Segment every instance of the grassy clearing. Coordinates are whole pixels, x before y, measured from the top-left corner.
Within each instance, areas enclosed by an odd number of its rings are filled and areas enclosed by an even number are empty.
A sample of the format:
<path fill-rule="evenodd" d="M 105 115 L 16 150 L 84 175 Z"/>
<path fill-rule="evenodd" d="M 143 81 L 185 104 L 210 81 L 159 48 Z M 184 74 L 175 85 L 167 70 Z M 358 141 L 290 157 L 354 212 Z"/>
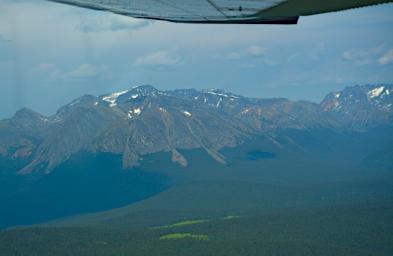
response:
<path fill-rule="evenodd" d="M 173 234 L 168 234 L 164 235 L 159 238 L 161 240 L 173 240 L 188 239 L 192 239 L 204 241 L 208 241 L 209 239 L 210 238 L 206 235 L 198 235 L 190 233 L 171 233 Z"/>
<path fill-rule="evenodd" d="M 229 215 L 225 217 L 224 216 L 223 220 L 230 220 L 235 219 L 242 218 L 242 216 L 236 215 Z"/>
<path fill-rule="evenodd" d="M 163 229 L 176 228 L 181 227 L 194 225 L 209 222 L 214 221 L 214 219 L 197 219 L 193 220 L 187 220 L 178 222 L 173 224 L 155 227 L 151 228 L 152 229 Z M 236 215 L 228 215 L 226 216 L 215 220 L 231 220 L 241 218 L 244 216 Z"/>
<path fill-rule="evenodd" d="M 159 229 L 164 229 L 180 227 L 192 225 L 203 223 L 210 221 L 210 220 L 201 219 L 199 220 L 187 220 L 179 222 L 169 225 L 161 226 L 155 228 Z"/>

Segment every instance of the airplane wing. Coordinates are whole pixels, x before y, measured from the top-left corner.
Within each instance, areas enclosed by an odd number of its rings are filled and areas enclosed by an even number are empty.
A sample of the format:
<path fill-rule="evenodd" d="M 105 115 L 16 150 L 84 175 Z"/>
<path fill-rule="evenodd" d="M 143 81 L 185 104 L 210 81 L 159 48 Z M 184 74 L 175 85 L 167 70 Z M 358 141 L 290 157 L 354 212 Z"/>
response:
<path fill-rule="evenodd" d="M 300 16 L 310 15 L 367 6 L 384 3 L 393 2 L 393 0 L 48 0 L 51 1 L 115 13 L 138 18 L 142 18 L 164 20 L 175 22 L 192 23 L 225 23 L 248 24 L 296 24 Z"/>

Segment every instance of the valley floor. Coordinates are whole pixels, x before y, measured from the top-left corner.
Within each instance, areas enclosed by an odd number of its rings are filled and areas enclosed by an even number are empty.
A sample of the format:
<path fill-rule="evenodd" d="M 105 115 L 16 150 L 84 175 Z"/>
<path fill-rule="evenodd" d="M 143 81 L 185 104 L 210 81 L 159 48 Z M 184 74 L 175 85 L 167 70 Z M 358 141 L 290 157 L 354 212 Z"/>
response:
<path fill-rule="evenodd" d="M 350 203 L 309 209 L 288 210 L 275 214 L 269 214 L 242 216 L 225 216 L 208 219 L 199 219 L 188 220 L 171 225 L 137 229 L 119 229 L 88 227 L 41 227 L 11 230 L 0 233 L 0 255 L 35 255 L 39 256 L 52 255 L 158 255 L 162 256 L 171 255 L 220 255 L 224 256 L 237 255 L 329 255 L 333 256 L 340 255 L 393 255 L 393 223 L 390 218 L 393 214 L 393 201 L 379 202 Z"/>
<path fill-rule="evenodd" d="M 331 256 L 343 255 L 348 256 L 393 255 L 393 175 L 390 168 L 391 158 L 377 158 L 379 165 L 369 160 L 364 164 L 369 154 L 345 150 L 345 142 L 339 151 L 329 151 L 329 156 L 321 149 L 315 148 L 319 143 L 312 144 L 312 150 L 295 153 L 267 147 L 264 141 L 255 140 L 236 148 L 222 150 L 229 162 L 224 166 L 200 150 L 182 151 L 191 164 L 185 168 L 171 162 L 167 152 L 146 156 L 143 161 L 144 170 L 112 170 L 108 173 L 101 169 L 99 177 L 95 172 L 81 172 L 77 166 L 91 166 L 95 171 L 103 163 L 114 168 L 116 162 L 121 163 L 116 156 L 96 156 L 92 158 L 84 156 L 80 159 L 72 160 L 63 168 L 68 176 L 63 176 L 61 170 L 57 172 L 59 176 L 52 176 L 50 184 L 61 180 L 67 189 L 77 177 L 80 183 L 73 193 L 66 190 L 66 200 L 56 202 L 59 209 L 66 209 L 83 192 L 86 197 L 79 202 L 88 202 L 89 196 L 95 200 L 93 206 L 112 201 L 111 197 L 117 198 L 124 191 L 131 194 L 148 189 L 129 205 L 127 201 L 119 202 L 120 208 L 109 207 L 104 211 L 93 213 L 80 212 L 75 215 L 53 220 L 48 218 L 45 223 L 33 226 L 9 228 L 0 232 L 0 256 L 11 256 L 64 256 L 107 256 L 178 255 L 203 256 L 261 255 L 304 256 L 310 255 Z M 43 197 L 45 190 L 40 190 L 38 199 L 31 194 L 31 200 L 39 200 L 45 208 L 35 208 L 29 203 L 27 214 L 49 208 L 52 197 Z M 94 189 L 89 190 L 87 186 L 92 180 L 96 176 Z M 116 179 L 108 182 L 113 173 L 117 173 Z M 64 177 L 70 177 L 66 183 Z"/>

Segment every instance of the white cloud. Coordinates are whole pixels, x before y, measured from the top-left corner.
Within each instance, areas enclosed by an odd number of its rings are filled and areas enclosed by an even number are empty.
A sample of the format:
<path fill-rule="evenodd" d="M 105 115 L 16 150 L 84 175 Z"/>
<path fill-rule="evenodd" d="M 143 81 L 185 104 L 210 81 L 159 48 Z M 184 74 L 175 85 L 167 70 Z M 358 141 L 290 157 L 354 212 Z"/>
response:
<path fill-rule="evenodd" d="M 265 54 L 265 50 L 266 52 L 265 48 L 258 46 L 251 46 L 249 47 L 244 51 L 248 54 L 248 55 L 256 57 L 264 56 Z"/>
<path fill-rule="evenodd" d="M 36 67 L 32 70 L 34 71 L 39 72 L 44 72 L 51 71 L 56 68 L 56 65 L 52 63 L 42 62 L 44 63 L 41 63 Z"/>
<path fill-rule="evenodd" d="M 294 53 L 288 56 L 287 61 L 289 63 L 298 59 L 301 57 L 301 53 L 297 52 Z"/>
<path fill-rule="evenodd" d="M 67 71 L 59 67 L 55 64 L 47 62 L 42 62 L 31 70 L 34 73 L 42 75 L 50 79 L 54 80 L 77 79 L 84 79 L 101 77 L 107 75 L 109 70 L 109 67 L 105 65 L 101 65 L 83 64 L 74 69 L 70 71 Z"/>
<path fill-rule="evenodd" d="M 356 50 L 351 50 L 345 51 L 342 55 L 342 59 L 345 61 L 351 62 L 355 64 L 355 65 L 362 66 L 376 63 L 378 60 L 378 58 L 383 50 L 383 49 L 384 48 L 381 46 L 372 48 L 368 49 Z"/>
<path fill-rule="evenodd" d="M 325 43 L 323 42 L 319 42 L 314 48 L 310 50 L 310 55 L 311 59 L 316 61 L 320 60 L 321 56 L 325 53 L 327 49 Z"/>
<path fill-rule="evenodd" d="M 255 68 L 257 66 L 255 64 L 249 63 L 243 63 L 239 65 L 240 68 L 249 69 Z"/>
<path fill-rule="evenodd" d="M 136 59 L 133 64 L 137 67 L 151 68 L 161 70 L 165 70 L 170 69 L 181 63 L 182 59 L 181 57 L 176 54 L 167 51 L 161 50 L 163 51 L 154 52 L 144 56 L 142 56 Z"/>
<path fill-rule="evenodd" d="M 32 73 L 38 74 L 50 79 L 55 80 L 60 79 L 64 79 L 65 77 L 65 72 L 59 68 L 58 68 L 56 64 L 48 62 L 44 62 L 40 63 L 30 71 L 34 72 Z"/>
<path fill-rule="evenodd" d="M 147 20 L 143 19 L 137 19 L 119 15 L 113 14 L 109 14 L 105 13 L 103 14 L 93 15 L 89 16 L 79 23 L 76 27 L 77 29 L 87 33 L 90 32 L 115 31 L 128 30 L 134 30 L 142 28 L 152 24 L 152 21 Z"/>
<path fill-rule="evenodd" d="M 94 78 L 100 76 L 104 74 L 108 71 L 108 67 L 104 65 L 97 65 L 87 64 L 83 64 L 77 68 L 69 73 L 69 77 L 74 78 Z"/>
<path fill-rule="evenodd" d="M 383 56 L 378 59 L 378 63 L 381 65 L 386 65 L 392 63 L 393 63 L 393 48 L 391 49 L 384 54 Z"/>
<path fill-rule="evenodd" d="M 224 57 L 224 58 L 228 60 L 238 60 L 242 58 L 244 56 L 241 53 L 237 52 L 232 52 L 228 54 Z"/>
<path fill-rule="evenodd" d="M 267 56 L 267 53 L 265 48 L 260 46 L 254 45 L 252 45 L 245 48 L 230 53 L 221 57 L 225 60 L 236 61 L 242 62 L 239 65 L 239 67 L 247 69 L 255 68 L 256 67 L 262 63 L 269 66 L 273 66 L 277 63 L 271 59 Z"/>
<path fill-rule="evenodd" d="M 266 49 L 262 47 L 254 45 L 248 47 L 247 48 L 232 52 L 223 57 L 225 58 L 223 59 L 230 60 L 239 60 L 245 58 L 251 58 L 249 57 L 255 58 L 259 58 L 264 57 L 266 53 Z"/>

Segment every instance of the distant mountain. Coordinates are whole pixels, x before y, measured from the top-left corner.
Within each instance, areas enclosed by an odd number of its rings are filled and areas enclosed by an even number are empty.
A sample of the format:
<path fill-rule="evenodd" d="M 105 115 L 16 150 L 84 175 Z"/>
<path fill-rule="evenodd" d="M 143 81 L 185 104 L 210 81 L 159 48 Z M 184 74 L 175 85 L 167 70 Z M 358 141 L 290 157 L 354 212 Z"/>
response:
<path fill-rule="evenodd" d="M 35 150 L 37 146 L 43 139 L 48 128 L 47 123 L 48 119 L 45 117 L 27 108 L 23 108 L 15 113 L 15 114 L 11 119 L 0 121 L 0 155 L 7 156 L 11 158 L 22 158 L 29 157 Z"/>
<path fill-rule="evenodd" d="M 325 129 L 335 131 L 364 131 L 380 125 L 392 125 L 393 85 L 369 85 L 348 87 L 341 91 L 328 94 L 320 104 L 303 101 L 291 101 L 287 99 L 260 99 L 244 97 L 220 90 L 197 90 L 191 89 L 168 91 L 161 91 L 151 86 L 146 85 L 115 93 L 99 96 L 85 95 L 60 108 L 53 116 L 46 117 L 27 109 L 20 110 L 12 118 L 0 121 L 0 154 L 2 158 L 22 160 L 27 163 L 17 173 L 24 174 L 35 172 L 47 173 L 79 152 L 86 151 L 94 154 L 99 152 L 119 154 L 123 156 L 123 168 L 135 167 L 144 155 L 159 152 L 171 152 L 173 161 L 185 167 L 189 161 L 180 151 L 188 149 L 202 149 L 219 163 L 226 163 L 226 158 L 219 151 L 225 147 L 234 147 L 255 136 L 261 136 L 278 145 L 277 137 L 280 131 L 287 130 L 307 131 Z"/>
<path fill-rule="evenodd" d="M 332 113 L 337 120 L 352 129 L 366 129 L 370 127 L 391 122 L 393 110 L 393 85 L 381 85 L 377 86 L 373 85 L 369 85 L 359 86 L 348 87 L 341 91 L 328 94 L 322 102 L 321 107 L 324 111 Z"/>

